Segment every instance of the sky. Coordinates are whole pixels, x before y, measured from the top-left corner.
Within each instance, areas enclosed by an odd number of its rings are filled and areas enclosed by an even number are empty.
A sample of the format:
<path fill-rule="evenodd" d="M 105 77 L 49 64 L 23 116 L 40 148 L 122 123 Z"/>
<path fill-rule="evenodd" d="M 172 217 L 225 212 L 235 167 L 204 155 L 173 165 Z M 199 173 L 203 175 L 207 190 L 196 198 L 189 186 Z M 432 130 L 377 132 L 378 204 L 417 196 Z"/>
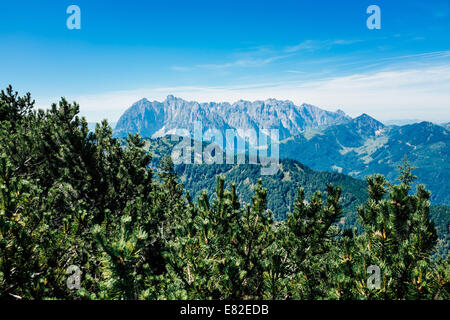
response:
<path fill-rule="evenodd" d="M 98 1 L 94 0 L 20 1 L 1 0 L 0 8 L 0 89 L 10 84 L 20 93 L 31 92 L 38 108 L 48 108 L 62 96 L 80 104 L 81 114 L 91 121 L 109 120 L 115 122 L 132 103 L 144 97 L 150 100 L 162 100 L 170 94 L 189 100 L 204 102 L 211 101 L 264 100 L 270 98 L 290 100 L 297 104 L 308 103 L 330 110 L 341 109 L 352 117 L 365 112 L 380 120 L 417 119 L 438 122 L 450 122 L 450 0 L 395 0 L 381 1 L 349 0 L 345 1 L 231 0 Z M 81 29 L 68 30 L 66 22 L 71 15 L 65 12 L 70 5 L 78 5 L 81 13 Z M 378 5 L 381 13 L 381 29 L 368 29 L 366 22 L 371 15 L 365 12 L 370 5 Z"/>

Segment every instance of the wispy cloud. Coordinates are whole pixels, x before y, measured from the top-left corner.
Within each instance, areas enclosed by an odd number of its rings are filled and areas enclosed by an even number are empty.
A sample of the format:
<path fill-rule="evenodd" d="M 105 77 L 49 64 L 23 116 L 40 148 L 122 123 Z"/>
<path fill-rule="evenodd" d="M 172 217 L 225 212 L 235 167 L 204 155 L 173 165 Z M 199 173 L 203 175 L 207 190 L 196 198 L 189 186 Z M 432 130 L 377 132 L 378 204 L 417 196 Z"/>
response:
<path fill-rule="evenodd" d="M 288 53 L 292 53 L 302 51 L 314 51 L 324 49 L 329 49 L 337 45 L 350 45 L 356 43 L 361 42 L 361 40 L 352 40 L 339 39 L 335 40 L 306 40 L 296 45 L 292 46 L 288 46 L 283 50 Z"/>
<path fill-rule="evenodd" d="M 186 72 L 194 70 L 193 69 L 192 67 L 180 66 L 171 66 L 170 69 L 174 71 L 182 72 Z"/>
<path fill-rule="evenodd" d="M 257 46 L 259 47 L 254 47 L 238 49 L 232 53 L 227 61 L 216 63 L 202 63 L 186 66 L 173 66 L 169 69 L 173 71 L 184 72 L 198 70 L 211 70 L 213 71 L 237 68 L 252 68 L 263 67 L 275 62 L 291 57 L 293 55 L 279 50 L 275 50 L 267 46 Z"/>
<path fill-rule="evenodd" d="M 164 100 L 168 94 L 174 94 L 188 100 L 205 101 L 224 101 L 233 102 L 240 99 L 259 100 L 274 98 L 293 101 L 299 104 L 305 102 L 320 106 L 330 110 L 342 109 L 353 117 L 365 112 L 381 120 L 409 118 L 413 117 L 424 120 L 437 121 L 450 121 L 450 64 L 447 62 L 403 68 L 398 67 L 375 71 L 369 71 L 357 73 L 347 76 L 329 77 L 311 81 L 301 81 L 297 80 L 226 86 L 196 86 L 158 87 L 128 91 L 114 92 L 108 92 L 103 94 L 73 97 L 67 97 L 80 103 L 82 114 L 87 116 L 90 121 L 102 119 L 106 113 L 110 121 L 116 121 L 122 112 L 134 102 L 143 97 L 153 100 Z M 40 106 L 49 100 L 37 99 Z"/>
<path fill-rule="evenodd" d="M 200 69 L 213 70 L 221 70 L 235 68 L 248 68 L 263 67 L 275 62 L 285 59 L 290 58 L 303 51 L 315 51 L 323 49 L 329 49 L 335 46 L 349 45 L 362 41 L 360 40 L 352 40 L 339 39 L 335 40 L 325 40 L 321 41 L 313 40 L 306 40 L 297 45 L 285 47 L 278 50 L 276 50 L 267 46 L 262 46 L 238 51 L 236 54 L 237 57 L 233 60 L 221 63 L 207 63 L 190 66 L 172 66 L 171 71 L 186 72 Z"/>
<path fill-rule="evenodd" d="M 408 55 L 396 56 L 384 58 L 380 58 L 379 60 L 387 61 L 388 60 L 396 60 L 415 59 L 413 60 L 422 59 L 434 59 L 445 58 L 450 57 L 450 50 L 445 50 L 441 51 L 437 51 L 421 53 Z"/>
<path fill-rule="evenodd" d="M 289 57 L 291 55 L 278 55 L 280 56 L 275 56 L 264 58 L 253 58 L 241 59 L 221 64 L 200 64 L 195 67 L 215 70 L 219 69 L 223 69 L 235 67 L 259 67 L 264 66 L 276 61 Z"/>
<path fill-rule="evenodd" d="M 306 74 L 306 72 L 297 70 L 286 70 L 284 71 L 288 73 L 299 74 Z"/>

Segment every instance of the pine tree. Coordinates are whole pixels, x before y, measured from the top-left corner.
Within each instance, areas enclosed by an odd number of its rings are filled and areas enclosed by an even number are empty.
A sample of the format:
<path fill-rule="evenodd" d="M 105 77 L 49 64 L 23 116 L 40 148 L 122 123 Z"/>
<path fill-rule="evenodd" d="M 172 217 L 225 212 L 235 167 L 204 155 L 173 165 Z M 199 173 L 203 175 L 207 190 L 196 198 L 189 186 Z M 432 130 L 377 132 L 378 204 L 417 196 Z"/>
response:
<path fill-rule="evenodd" d="M 317 299 L 326 297 L 326 293 L 329 285 L 328 281 L 331 271 L 329 265 L 330 253 L 333 245 L 334 239 L 338 234 L 338 230 L 334 225 L 342 213 L 342 209 L 339 203 L 341 189 L 328 185 L 326 204 L 323 204 L 322 195 L 319 191 L 314 194 L 309 202 L 306 201 L 304 195 L 304 189 L 300 187 L 294 206 L 293 213 L 288 215 L 286 223 L 286 227 L 283 246 L 287 253 L 288 274 L 292 277 L 291 286 L 288 297 L 299 299 Z"/>
<path fill-rule="evenodd" d="M 432 251 L 435 246 L 437 237 L 433 223 L 429 220 L 430 194 L 423 185 L 418 185 L 416 195 L 410 195 L 411 184 L 415 178 L 412 172 L 412 168 L 405 159 L 404 165 L 400 167 L 400 185 L 389 185 L 383 176 L 377 175 L 367 178 L 370 198 L 364 206 L 359 208 L 360 221 L 365 231 L 361 236 L 355 237 L 350 256 L 353 262 L 351 267 L 345 267 L 347 274 L 351 273 L 354 278 L 353 286 L 346 286 L 351 292 L 343 292 L 341 297 L 364 299 L 415 299 L 432 298 L 436 293 L 431 284 L 433 280 L 433 262 L 431 258 Z M 366 284 L 367 275 L 366 271 L 368 267 L 374 265 L 381 269 L 381 289 L 370 289 Z M 446 285 L 441 283 L 441 287 Z"/>
<path fill-rule="evenodd" d="M 144 282 L 146 274 L 138 271 L 149 269 L 149 265 L 145 263 L 141 252 L 144 247 L 145 241 L 148 237 L 147 233 L 140 228 L 136 228 L 130 216 L 126 215 L 121 218 L 120 229 L 116 230 L 114 235 L 110 234 L 107 240 L 102 231 L 102 227 L 98 225 L 94 226 L 93 233 L 101 248 L 102 254 L 102 276 L 99 286 L 99 292 L 97 296 L 91 296 L 91 298 L 110 299 L 137 299 L 145 296 L 144 289 Z M 86 291 L 82 291 L 82 295 L 87 295 Z"/>
<path fill-rule="evenodd" d="M 45 278 L 41 276 L 45 269 L 45 257 L 41 256 L 40 246 L 42 241 L 42 237 L 46 235 L 46 227 L 43 216 L 39 213 L 36 200 L 40 192 L 27 180 L 19 179 L 13 175 L 13 169 L 5 154 L 1 154 L 0 159 L 0 298 L 3 299 L 36 297 L 41 295 L 45 284 Z"/>

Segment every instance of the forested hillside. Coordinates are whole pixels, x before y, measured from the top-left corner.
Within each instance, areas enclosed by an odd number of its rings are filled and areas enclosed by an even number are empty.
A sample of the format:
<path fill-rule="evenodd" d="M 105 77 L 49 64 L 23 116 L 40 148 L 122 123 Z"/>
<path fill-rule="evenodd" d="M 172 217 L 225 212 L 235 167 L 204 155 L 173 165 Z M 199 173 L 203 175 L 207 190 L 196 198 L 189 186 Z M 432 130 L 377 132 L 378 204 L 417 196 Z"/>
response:
<path fill-rule="evenodd" d="M 151 166 L 151 156 L 147 151 L 146 143 L 137 136 L 129 136 L 125 142 L 112 138 L 112 128 L 105 121 L 90 133 L 86 120 L 78 116 L 79 106 L 63 99 L 48 110 L 35 110 L 31 95 L 20 96 L 9 87 L 0 94 L 0 299 L 450 299 L 450 289 L 448 256 L 432 258 L 438 244 L 436 229 L 430 219 L 430 194 L 421 184 L 414 192 L 410 187 L 416 178 L 407 162 L 401 167 L 396 185 L 390 184 L 379 174 L 366 178 L 368 200 L 356 210 L 362 229 L 360 235 L 353 229 L 340 230 L 336 225 L 342 217 L 346 194 L 338 184 L 344 180 L 334 180 L 325 189 L 306 195 L 303 186 L 295 190 L 295 199 L 284 221 L 276 222 L 272 210 L 267 210 L 269 190 L 260 179 L 251 188 L 252 196 L 246 204 L 233 183 L 229 185 L 223 176 L 217 176 L 214 194 L 204 192 L 196 199 L 185 193 L 170 158 L 160 159 L 158 173 Z M 368 266 L 377 266 L 381 271 L 380 286 L 368 285 Z M 446 208 L 436 216 L 445 220 Z M 288 161 L 286 167 L 299 165 Z"/>
<path fill-rule="evenodd" d="M 368 198 L 366 181 L 357 179 L 335 172 L 318 172 L 294 160 L 281 158 L 278 172 L 274 175 L 261 175 L 260 165 L 192 164 L 181 164 L 175 166 L 175 171 L 178 175 L 183 186 L 195 199 L 205 189 L 212 199 L 216 186 L 216 176 L 221 175 L 225 177 L 225 188 L 235 184 L 240 200 L 249 203 L 258 179 L 262 179 L 263 185 L 270 191 L 267 195 L 267 206 L 273 213 L 275 219 L 279 221 L 285 220 L 287 213 L 291 211 L 294 204 L 298 188 L 303 187 L 307 198 L 311 196 L 319 189 L 325 196 L 327 192 L 327 184 L 332 183 L 342 187 L 340 203 L 344 212 L 338 222 L 339 227 L 343 229 L 356 227 L 361 232 L 361 225 L 358 220 L 357 207 L 363 204 Z M 443 205 L 431 205 L 430 219 L 435 223 L 439 240 L 439 247 L 438 252 L 446 257 L 450 248 L 450 207 Z M 152 154 L 152 167 L 158 172 L 159 162 L 170 155 L 176 143 L 167 136 L 163 138 L 151 139 L 145 139 L 145 149 Z"/>
<path fill-rule="evenodd" d="M 450 132 L 438 125 L 428 122 L 417 123 L 401 126 L 386 126 L 367 115 L 363 115 L 345 124 L 328 127 L 324 131 L 308 132 L 286 139 L 280 144 L 280 156 L 297 160 L 315 170 L 340 172 L 361 179 L 368 175 L 376 173 L 384 174 L 390 183 L 396 180 L 397 174 L 397 167 L 406 155 L 411 164 L 417 167 L 416 174 L 421 177 L 421 183 L 425 184 L 433 194 L 431 200 L 433 204 L 450 204 L 450 140 Z"/>
<path fill-rule="evenodd" d="M 234 184 L 239 195 L 239 200 L 250 203 L 258 179 L 262 179 L 263 185 L 269 190 L 267 206 L 274 214 L 275 220 L 284 220 L 294 204 L 297 189 L 302 186 L 305 190 L 305 195 L 309 198 L 318 189 L 326 195 L 327 184 L 331 183 L 341 186 L 343 190 L 341 198 L 341 204 L 344 210 L 344 215 L 341 220 L 345 227 L 352 227 L 356 225 L 356 208 L 367 200 L 366 182 L 341 174 L 333 172 L 317 172 L 294 160 L 286 159 L 280 160 L 279 170 L 273 175 L 261 175 L 260 165 L 248 164 L 248 158 L 245 164 L 234 165 L 220 164 L 184 164 L 176 165 L 175 169 L 185 189 L 189 191 L 193 197 L 199 196 L 202 190 L 207 190 L 211 196 L 215 189 L 217 174 L 226 177 L 226 188 Z M 159 160 L 169 156 L 177 142 L 173 142 L 169 137 L 154 139 L 146 139 L 146 148 L 152 155 L 153 167 L 157 170 Z"/>

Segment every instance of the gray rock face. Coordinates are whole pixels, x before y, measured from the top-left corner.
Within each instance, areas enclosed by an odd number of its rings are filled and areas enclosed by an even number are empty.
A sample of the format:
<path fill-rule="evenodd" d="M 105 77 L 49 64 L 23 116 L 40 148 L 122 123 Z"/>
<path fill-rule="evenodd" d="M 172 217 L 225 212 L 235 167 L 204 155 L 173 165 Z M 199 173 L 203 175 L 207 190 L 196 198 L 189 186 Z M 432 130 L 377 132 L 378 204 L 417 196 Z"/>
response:
<path fill-rule="evenodd" d="M 150 137 L 154 138 L 176 133 L 182 130 L 192 131 L 194 121 L 201 121 L 204 131 L 211 129 L 217 129 L 221 131 L 228 129 L 249 129 L 260 130 L 279 129 L 280 140 L 300 133 L 309 128 L 323 128 L 333 125 L 350 122 L 351 118 L 341 111 L 333 112 L 327 111 L 311 105 L 305 104 L 298 106 L 287 100 L 283 101 L 272 99 L 251 102 L 242 100 L 232 103 L 200 103 L 193 101 L 188 101 L 169 95 L 163 102 L 156 101 L 152 102 L 144 98 L 131 106 L 120 118 L 113 133 L 117 137 L 125 137 L 130 133 L 138 133 L 143 137 Z"/>

